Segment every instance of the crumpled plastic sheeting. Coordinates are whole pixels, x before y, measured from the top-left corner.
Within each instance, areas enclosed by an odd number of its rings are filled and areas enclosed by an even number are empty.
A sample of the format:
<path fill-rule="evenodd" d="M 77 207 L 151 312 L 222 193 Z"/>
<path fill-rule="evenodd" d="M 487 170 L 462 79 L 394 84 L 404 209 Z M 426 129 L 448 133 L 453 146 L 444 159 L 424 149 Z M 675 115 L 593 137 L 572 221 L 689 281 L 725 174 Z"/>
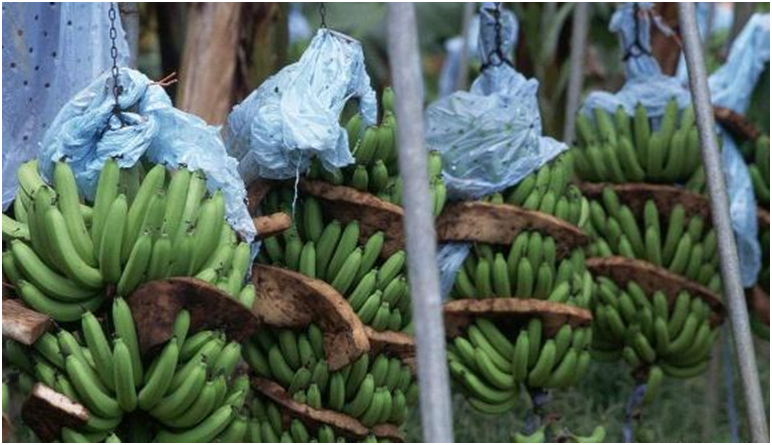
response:
<path fill-rule="evenodd" d="M 375 93 L 370 85 L 370 79 L 365 70 L 363 51 L 359 42 L 343 34 L 326 29 L 320 29 L 299 61 L 286 67 L 266 81 L 231 112 L 227 121 L 226 142 L 229 153 L 239 160 L 239 172 L 247 184 L 258 178 L 281 179 L 293 178 L 308 168 L 313 157 L 318 157 L 325 168 L 343 167 L 354 162 L 350 152 L 347 133 L 339 124 L 340 114 L 348 99 L 358 98 L 360 112 L 366 125 L 374 125 L 377 120 L 377 105 Z"/>
<path fill-rule="evenodd" d="M 61 107 L 93 79 L 111 66 L 108 11 L 110 4 L 105 2 L 87 3 L 63 2 L 65 3 L 3 3 L 3 49 L 3 116 L 2 155 L 3 175 L 2 186 L 4 211 L 15 197 L 17 186 L 16 170 L 21 163 L 33 158 L 38 154 L 43 136 Z M 121 22 L 116 20 L 118 59 L 118 65 L 126 66 L 129 52 Z"/>
<path fill-rule="evenodd" d="M 733 43 L 726 63 L 708 78 L 712 104 L 731 109 L 741 114 L 746 114 L 754 88 L 770 59 L 770 14 L 754 14 Z M 747 165 L 742 158 L 734 140 L 728 132 L 721 130 L 719 134 L 723 141 L 722 162 L 730 203 L 730 213 L 733 230 L 735 234 L 743 286 L 748 287 L 755 285 L 761 266 L 761 249 L 758 239 L 758 225 L 754 193 Z"/>
<path fill-rule="evenodd" d="M 726 63 L 712 74 L 708 80 L 713 104 L 744 114 L 748 109 L 754 88 L 770 60 L 770 14 L 754 14 L 732 44 Z"/>
<path fill-rule="evenodd" d="M 735 235 L 738 256 L 740 265 L 741 279 L 743 286 L 747 288 L 754 286 L 761 268 L 761 249 L 758 237 L 757 207 L 752 184 L 748 167 L 741 155 L 734 140 L 729 133 L 719 127 L 718 136 L 723 139 L 722 164 L 729 200 L 729 209 L 732 228 Z"/>
<path fill-rule="evenodd" d="M 481 7 L 480 54 L 482 62 L 492 62 L 474 82 L 469 92 L 460 91 L 439 100 L 429 106 L 426 113 L 428 125 L 426 137 L 428 148 L 440 151 L 443 157 L 443 178 L 448 188 L 449 197 L 453 199 L 475 199 L 504 189 L 516 183 L 567 148 L 564 144 L 543 136 L 537 98 L 538 82 L 534 79 L 527 79 L 506 63 L 498 64 L 498 57 L 492 49 L 491 40 L 495 40 L 493 29 L 493 18 L 488 6 Z M 515 43 L 515 17 L 508 10 L 502 14 L 504 54 L 510 53 Z"/>
<path fill-rule="evenodd" d="M 653 123 L 655 127 L 659 125 L 655 117 L 662 116 L 669 100 L 675 96 L 680 109 L 684 108 L 691 103 L 690 93 L 676 78 L 662 74 L 659 64 L 651 54 L 650 30 L 652 19 L 657 27 L 667 34 L 672 32 L 666 25 L 660 22 L 658 18 L 652 18 L 649 14 L 653 7 L 653 3 L 646 2 L 626 3 L 619 7 L 612 17 L 609 28 L 613 32 L 618 33 L 623 51 L 627 56 L 625 63 L 627 81 L 617 93 L 599 91 L 591 93 L 584 102 L 580 112 L 590 115 L 594 109 L 599 108 L 614 113 L 621 104 L 629 115 L 633 115 L 637 104 L 641 103 L 647 111 L 649 116 L 655 119 Z"/>
<path fill-rule="evenodd" d="M 137 111 L 120 113 L 123 123 L 113 113 L 112 78 L 109 72 L 99 77 L 74 97 L 62 108 L 43 138 L 43 149 L 39 156 L 39 167 L 44 178 L 50 180 L 55 161 L 66 160 L 73 170 L 80 190 L 88 199 L 93 199 L 99 175 L 107 159 L 114 158 L 121 168 L 132 167 L 144 154 L 152 162 L 175 168 L 201 169 L 207 177 L 207 187 L 210 192 L 221 188 L 226 204 L 226 213 L 229 223 L 249 242 L 256 234 L 254 225 L 246 207 L 246 190 L 237 172 L 237 161 L 228 156 L 218 131 L 199 118 L 174 108 L 168 96 L 161 86 L 155 85 L 143 73 L 122 67 L 119 76 L 119 84 L 124 88 L 119 100 L 120 109 Z"/>
<path fill-rule="evenodd" d="M 439 266 L 441 295 L 444 301 L 448 300 L 451 291 L 454 285 L 456 273 L 463 264 L 471 249 L 473 243 L 463 242 L 452 242 L 441 245 L 437 254 L 437 261 Z"/>
<path fill-rule="evenodd" d="M 469 92 L 463 91 L 456 92 L 431 104 L 427 111 L 427 144 L 429 149 L 439 150 L 443 157 L 443 176 L 450 199 L 474 199 L 503 190 L 515 184 L 556 156 L 567 149 L 566 145 L 547 137 L 543 137 L 537 97 L 538 82 L 534 79 L 527 79 L 499 57 L 495 50 L 493 3 L 484 3 L 480 10 L 480 30 L 478 46 L 481 60 L 486 67 L 472 85 Z M 441 246 L 438 256 L 441 285 L 444 297 L 450 292 L 457 271 L 469 253 L 470 243 L 452 243 Z M 517 21 L 510 11 L 502 11 L 502 54 L 510 54 L 516 43 Z"/>

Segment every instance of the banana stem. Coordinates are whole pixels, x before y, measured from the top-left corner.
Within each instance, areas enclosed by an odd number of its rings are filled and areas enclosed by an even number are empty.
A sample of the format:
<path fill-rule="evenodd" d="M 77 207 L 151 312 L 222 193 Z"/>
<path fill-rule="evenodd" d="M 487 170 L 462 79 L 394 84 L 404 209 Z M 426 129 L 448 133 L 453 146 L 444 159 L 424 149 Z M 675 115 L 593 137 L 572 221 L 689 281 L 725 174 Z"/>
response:
<path fill-rule="evenodd" d="M 550 399 L 550 395 L 548 391 L 540 388 L 529 388 L 528 392 L 531 402 L 531 411 L 526 421 L 526 425 L 525 432 L 528 434 L 533 434 L 543 426 L 543 422 L 546 415 L 546 406 Z"/>
<path fill-rule="evenodd" d="M 639 426 L 638 424 L 641 418 L 641 412 L 640 408 L 646 389 L 646 383 L 638 383 L 631 393 L 625 408 L 625 422 L 623 430 L 624 443 L 630 443 L 634 442 L 633 435 L 635 428 Z"/>

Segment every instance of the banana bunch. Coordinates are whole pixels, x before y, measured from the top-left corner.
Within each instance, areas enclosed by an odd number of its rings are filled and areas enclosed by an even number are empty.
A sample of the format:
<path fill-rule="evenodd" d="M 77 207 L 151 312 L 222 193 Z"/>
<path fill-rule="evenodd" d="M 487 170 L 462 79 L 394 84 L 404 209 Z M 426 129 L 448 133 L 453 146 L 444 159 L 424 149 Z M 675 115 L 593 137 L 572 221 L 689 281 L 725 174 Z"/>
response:
<path fill-rule="evenodd" d="M 163 442 L 184 440 L 190 442 L 209 442 L 225 431 L 245 402 L 250 390 L 248 377 L 244 376 L 235 377 L 235 372 L 241 358 L 241 344 L 234 342 L 228 343 L 220 332 L 204 331 L 189 335 L 190 314 L 182 310 L 174 323 L 174 336 L 146 368 L 140 355 L 136 330 L 130 309 L 121 297 L 114 299 L 111 316 L 113 332 L 106 331 L 98 319 L 89 311 L 81 317 L 81 331 L 75 334 L 62 329 L 56 333 L 45 333 L 26 353 L 28 363 L 15 365 L 39 381 L 85 406 L 89 411 L 89 422 L 80 430 L 62 430 L 62 441 L 73 441 L 85 438 L 89 441 L 102 441 L 115 432 L 131 412 L 143 411 L 153 419 L 153 429 L 159 429 L 157 440 Z"/>
<path fill-rule="evenodd" d="M 381 199 L 401 206 L 402 198 L 402 181 L 399 175 L 397 160 L 398 151 L 396 134 L 397 124 L 393 109 L 394 94 L 392 88 L 386 88 L 382 96 L 382 102 L 384 106 L 384 115 L 380 125 L 363 128 L 361 114 L 354 114 L 346 125 L 350 149 L 356 163 L 341 169 L 325 169 L 316 158 L 312 163 L 307 176 L 311 179 L 321 179 L 335 185 L 344 185 L 376 195 Z M 441 177 L 442 169 L 442 159 L 439 152 L 431 151 L 428 156 L 428 165 L 434 216 L 440 215 L 447 198 L 447 189 Z"/>
<path fill-rule="evenodd" d="M 508 204 L 552 215 L 581 228 L 585 227 L 589 214 L 589 203 L 576 186 L 570 183 L 574 174 L 574 158 L 576 150 L 572 150 L 559 156 L 526 177 L 516 185 L 501 193 L 497 193 L 484 198 L 482 200 L 496 204 Z"/>
<path fill-rule="evenodd" d="M 760 235 L 759 239 L 762 250 L 762 266 L 757 279 L 757 285 L 766 291 L 767 295 L 769 294 L 770 280 L 769 270 L 770 246 L 769 230 L 760 230 Z M 769 340 L 769 327 L 749 306 L 750 319 L 752 331 L 760 338 Z"/>
<path fill-rule="evenodd" d="M 581 436 L 571 433 L 564 433 L 558 438 L 557 442 L 568 443 L 603 443 L 606 436 L 606 429 L 602 426 L 597 426 L 589 436 Z M 542 426 L 529 435 L 522 432 L 517 432 L 512 435 L 512 443 L 543 443 L 547 442 L 547 426 Z"/>
<path fill-rule="evenodd" d="M 749 142 L 744 145 L 744 154 L 749 164 L 749 170 L 757 202 L 761 207 L 769 208 L 770 194 L 770 180 L 769 171 L 770 167 L 769 148 L 769 136 L 761 136 L 754 142 Z"/>
<path fill-rule="evenodd" d="M 499 297 L 533 298 L 568 304 L 587 309 L 593 301 L 594 285 L 591 274 L 586 270 L 584 250 L 575 249 L 570 256 L 562 259 L 557 258 L 557 250 L 555 241 L 552 237 L 544 236 L 537 232 L 521 232 L 510 247 L 476 244 L 457 273 L 451 294 L 452 298 L 476 298 L 480 299 Z"/>
<path fill-rule="evenodd" d="M 328 409 L 345 413 L 360 420 L 367 427 L 384 423 L 400 425 L 407 421 L 408 410 L 417 400 L 418 388 L 413 379 L 411 369 L 399 359 L 382 354 L 372 357 L 366 353 L 353 363 L 337 371 L 331 371 L 326 360 L 322 332 L 316 324 L 311 324 L 304 333 L 289 329 L 262 329 L 244 346 L 244 358 L 259 376 L 275 381 L 287 390 L 294 400 L 315 409 Z"/>
<path fill-rule="evenodd" d="M 588 249 L 588 255 L 595 257 L 604 257 L 616 255 L 644 260 L 706 286 L 715 292 L 721 292 L 721 280 L 718 268 L 717 241 L 715 230 L 706 227 L 706 222 L 699 214 L 687 219 L 683 205 L 679 204 L 673 207 L 664 232 L 661 226 L 665 221 L 653 200 L 646 201 L 642 217 L 637 219 L 630 207 L 620 204 L 618 197 L 610 187 L 603 190 L 602 200 L 591 202 L 590 213 L 591 225 L 588 231 L 595 239 Z"/>
<path fill-rule="evenodd" d="M 235 296 L 241 296 L 243 283 L 251 260 L 248 245 L 243 243 L 235 247 L 237 237 L 224 219 L 225 205 L 222 194 L 218 191 L 206 198 L 206 181 L 201 173 L 179 169 L 168 177 L 164 165 L 155 165 L 145 175 L 141 164 L 122 171 L 113 160 L 107 160 L 100 175 L 92 208 L 81 203 L 73 173 L 67 163 L 59 162 L 54 167 L 53 187 L 46 184 L 38 174 L 35 161 L 24 164 L 18 170 L 20 189 L 14 205 L 15 221 L 4 215 L 4 240 L 9 242 L 3 253 L 3 272 L 16 287 L 21 297 L 30 307 L 63 322 L 78 321 L 84 312 L 97 310 L 108 293 L 126 296 L 144 282 L 174 276 L 194 276 L 201 273 Z"/>
<path fill-rule="evenodd" d="M 194 276 L 196 278 L 214 285 L 227 294 L 241 302 L 244 306 L 250 309 L 253 307 L 256 297 L 256 289 L 253 283 L 243 284 L 251 269 L 252 261 L 250 245 L 244 242 L 238 242 L 235 233 L 229 228 L 224 230 L 218 246 L 214 252 L 203 265 L 203 269 Z"/>
<path fill-rule="evenodd" d="M 377 331 L 401 331 L 408 327 L 412 315 L 411 302 L 405 269 L 406 259 L 405 252 L 400 250 L 383 261 L 380 256 L 385 240 L 384 232 L 378 232 L 369 237 L 364 245 L 360 245 L 360 230 L 358 222 L 352 221 L 344 227 L 338 220 L 327 221 L 323 218 L 321 204 L 314 198 L 309 196 L 298 200 L 294 210 L 293 226 L 281 234 L 263 240 L 264 247 L 258 256 L 258 262 L 287 268 L 326 282 L 346 298 L 363 323 L 367 324 Z M 265 212 L 282 211 L 293 214 L 288 201 L 278 196 L 284 194 L 286 199 L 291 199 L 291 191 L 271 191 L 266 197 Z"/>
<path fill-rule="evenodd" d="M 579 148 L 576 152 L 575 162 L 578 176 L 583 180 L 595 182 L 632 183 L 644 182 L 651 183 L 684 184 L 687 189 L 700 193 L 705 189 L 705 174 L 701 164 L 700 143 L 693 108 L 689 106 L 679 113 L 677 101 L 673 97 L 668 103 L 657 130 L 653 129 L 652 121 L 642 104 L 638 104 L 633 116 L 629 116 L 621 105 L 613 115 L 601 109 L 593 110 L 593 119 L 582 113 L 578 114 L 576 122 Z"/>
<path fill-rule="evenodd" d="M 273 402 L 257 396 L 252 399 L 249 408 L 249 419 L 244 442 L 261 443 L 347 443 L 346 437 L 337 436 L 332 427 L 328 425 L 311 425 L 307 426 L 300 420 L 291 418 L 287 429 L 281 409 Z M 378 439 L 373 435 L 369 435 L 362 443 L 386 443 L 389 441 Z"/>
<path fill-rule="evenodd" d="M 686 291 L 682 291 L 673 299 L 669 299 L 660 290 L 648 296 L 634 281 L 628 281 L 626 288 L 620 288 L 617 284 L 605 277 L 598 277 L 599 297 L 594 311 L 592 345 L 592 357 L 599 361 L 614 361 L 622 358 L 635 370 L 648 370 L 647 386 L 644 403 L 651 401 L 655 397 L 665 375 L 685 379 L 701 374 L 707 367 L 712 345 L 719 331 L 710 325 L 711 308 L 700 298 L 694 297 Z"/>
<path fill-rule="evenodd" d="M 468 328 L 464 335 L 458 336 L 448 344 L 448 353 L 450 373 L 474 409 L 485 414 L 500 414 L 511 411 L 517 403 L 521 384 L 531 388 L 562 388 L 576 384 L 586 373 L 591 360 L 588 349 L 592 340 L 592 331 L 589 327 L 573 328 L 567 324 L 561 327 L 553 337 L 547 337 L 541 319 L 536 316 L 510 333 L 488 319 L 478 317 Z"/>

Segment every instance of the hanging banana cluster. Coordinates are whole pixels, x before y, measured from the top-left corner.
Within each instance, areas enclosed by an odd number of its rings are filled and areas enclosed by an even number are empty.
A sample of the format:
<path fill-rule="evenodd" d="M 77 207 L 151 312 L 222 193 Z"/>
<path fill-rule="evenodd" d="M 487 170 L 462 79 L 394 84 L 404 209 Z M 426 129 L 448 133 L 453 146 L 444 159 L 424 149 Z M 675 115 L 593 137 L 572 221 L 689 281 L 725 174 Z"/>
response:
<path fill-rule="evenodd" d="M 353 363 L 337 371 L 330 371 L 326 358 L 321 329 L 312 323 L 305 332 L 288 329 L 261 329 L 245 347 L 244 357 L 260 376 L 275 381 L 287 390 L 294 400 L 316 409 L 328 409 L 344 413 L 358 419 L 366 427 L 387 423 L 400 426 L 407 420 L 408 408 L 417 402 L 418 388 L 412 376 L 411 369 L 399 359 L 382 354 L 375 356 L 364 354 Z M 277 434 L 281 429 L 274 429 Z"/>
<path fill-rule="evenodd" d="M 769 148 L 769 138 L 766 136 L 761 136 L 754 142 L 749 142 L 744 145 L 743 149 L 743 153 L 749 165 L 749 169 L 757 202 L 762 207 L 769 208 L 770 194 L 770 182 L 769 171 L 770 167 Z"/>
<path fill-rule="evenodd" d="M 474 409 L 485 414 L 502 414 L 511 411 L 517 403 L 520 385 L 532 388 L 561 388 L 574 385 L 585 375 L 591 360 L 588 350 L 593 335 L 590 328 L 572 328 L 569 324 L 563 325 L 551 338 L 544 332 L 542 319 L 536 317 L 510 331 L 503 329 L 490 320 L 480 317 L 471 324 L 464 335 L 457 336 L 447 347 L 451 374 Z M 509 338 L 517 338 L 513 343 Z"/>
<path fill-rule="evenodd" d="M 711 348 L 718 334 L 718 330 L 712 327 L 710 321 L 711 309 L 701 298 L 690 295 L 687 291 L 682 291 L 673 299 L 668 299 L 661 290 L 648 295 L 632 280 L 623 289 L 607 278 L 599 277 L 598 303 L 594 310 L 592 348 L 593 359 L 600 361 L 615 361 L 623 358 L 632 368 L 648 373 L 644 403 L 651 402 L 661 386 L 664 375 L 682 379 L 694 377 L 704 372 L 708 365 Z"/>
<path fill-rule="evenodd" d="M 385 238 L 383 232 L 374 233 L 362 246 L 359 240 L 360 233 L 359 222 L 353 221 L 344 226 L 337 220 L 324 220 L 321 206 L 315 198 L 308 196 L 296 200 L 294 211 L 293 226 L 281 234 L 263 240 L 264 247 L 257 258 L 259 262 L 295 270 L 307 276 L 325 281 L 345 297 L 362 321 L 378 331 L 403 331 L 409 326 L 412 314 L 411 303 L 405 268 L 406 256 L 404 251 L 398 251 L 385 260 L 380 258 Z M 290 189 L 278 190 L 274 189 L 266 195 L 264 213 L 281 211 L 292 214 L 292 193 Z"/>
<path fill-rule="evenodd" d="M 601 200 L 592 202 L 590 206 L 591 222 L 590 233 L 596 238 L 588 249 L 588 255 L 595 257 L 604 257 L 616 255 L 644 260 L 706 286 L 715 292 L 721 292 L 721 280 L 718 268 L 717 241 L 715 230 L 706 227 L 706 222 L 701 216 L 695 215 L 687 219 L 684 206 L 680 204 L 675 205 L 670 213 L 664 233 L 660 224 L 665 221 L 653 200 L 647 201 L 644 206 L 642 218 L 637 218 L 629 206 L 620 204 L 618 197 L 610 187 L 603 190 Z"/>
<path fill-rule="evenodd" d="M 601 109 L 593 110 L 594 121 L 587 115 L 580 113 L 576 120 L 579 149 L 576 153 L 576 171 L 581 179 L 594 182 L 684 184 L 687 189 L 699 193 L 705 190 L 705 174 L 701 164 L 700 146 L 693 108 L 689 106 L 679 113 L 677 101 L 673 97 L 668 103 L 656 131 L 644 106 L 639 103 L 632 118 L 621 105 L 613 115 Z"/>
<path fill-rule="evenodd" d="M 517 236 L 511 247 L 477 244 L 458 271 L 451 294 L 452 298 L 532 298 L 567 304 L 588 309 L 593 298 L 594 286 L 591 274 L 586 270 L 584 252 L 580 249 L 574 250 L 569 258 L 557 259 L 557 248 L 554 238 L 535 232 L 523 232 Z"/>
<path fill-rule="evenodd" d="M 570 183 L 574 173 L 574 149 L 559 156 L 555 159 L 529 175 L 516 185 L 503 192 L 490 195 L 482 200 L 496 204 L 509 204 L 555 216 L 580 228 L 584 228 L 589 214 L 589 206 L 587 201 L 576 186 Z"/>
<path fill-rule="evenodd" d="M 260 443 L 307 443 L 311 442 L 326 443 L 347 443 L 346 437 L 337 436 L 330 425 L 308 426 L 298 419 L 291 419 L 287 428 L 280 408 L 273 402 L 257 396 L 252 399 L 249 410 L 250 416 L 246 430 L 246 437 L 245 442 Z M 383 439 L 377 439 L 374 435 L 370 435 L 361 442 L 364 443 L 386 443 L 391 442 Z"/>
<path fill-rule="evenodd" d="M 757 286 L 761 286 L 761 288 L 765 290 L 767 295 L 769 295 L 770 279 L 769 271 L 770 243 L 769 230 L 762 230 L 760 227 L 760 235 L 759 239 L 762 250 L 762 266 L 757 279 Z M 769 325 L 763 321 L 753 308 L 749 307 L 751 327 L 754 333 L 759 337 L 763 339 L 769 340 Z"/>
<path fill-rule="evenodd" d="M 487 414 L 500 414 L 510 411 L 517 404 L 520 385 L 530 388 L 559 388 L 573 385 L 585 374 L 590 362 L 589 347 L 592 333 L 590 327 L 574 327 L 566 323 L 549 337 L 543 327 L 543 320 L 537 316 L 530 319 L 506 323 L 478 316 L 463 333 L 452 340 L 447 347 L 451 374 L 474 409 Z M 510 246 L 476 244 L 457 273 L 451 296 L 455 298 L 510 298 L 539 299 L 588 309 L 594 300 L 595 286 L 591 275 L 586 268 L 584 250 L 577 248 L 564 258 L 559 257 L 555 239 L 538 232 L 520 232 Z M 581 227 L 589 221 L 589 204 L 576 187 L 568 184 L 573 176 L 572 155 L 570 151 L 547 164 L 504 193 L 493 195 L 487 199 L 493 203 L 507 203 L 553 215 Z"/>
<path fill-rule="evenodd" d="M 381 99 L 385 110 L 381 125 L 362 128 L 361 114 L 354 114 L 346 125 L 350 149 L 355 159 L 355 164 L 341 169 L 327 170 L 315 159 L 307 176 L 311 179 L 320 179 L 335 185 L 346 185 L 361 191 L 373 194 L 384 200 L 402 206 L 402 180 L 399 174 L 397 162 L 397 125 L 393 109 L 394 94 L 391 88 L 387 86 Z M 429 168 L 430 188 L 433 204 L 433 212 L 435 216 L 440 214 L 447 198 L 446 186 L 441 178 L 442 168 L 442 159 L 439 152 L 431 151 L 428 160 Z"/>
<path fill-rule="evenodd" d="M 24 164 L 18 170 L 20 188 L 14 206 L 15 221 L 3 215 L 3 237 L 10 245 L 3 253 L 3 273 L 16 287 L 22 299 L 31 307 L 50 316 L 57 321 L 77 321 L 85 311 L 95 311 L 108 293 L 126 297 L 143 282 L 174 276 L 193 276 L 208 268 L 203 275 L 234 296 L 240 296 L 250 260 L 248 245 L 243 243 L 236 247 L 236 235 L 224 219 L 225 205 L 222 194 L 218 191 L 206 198 L 206 180 L 200 172 L 191 173 L 184 169 L 176 170 L 168 180 L 165 166 L 156 165 L 145 174 L 141 164 L 122 171 L 113 160 L 108 160 L 100 174 L 93 206 L 81 203 L 73 173 L 67 163 L 57 162 L 54 168 L 53 188 L 46 184 L 38 174 L 35 161 Z"/>
<path fill-rule="evenodd" d="M 228 341 L 221 332 L 203 331 L 189 336 L 190 314 L 182 310 L 174 323 L 174 336 L 146 368 L 141 358 L 136 330 L 130 309 L 122 298 L 115 298 L 112 308 L 112 330 L 106 330 L 100 321 L 90 312 L 83 313 L 80 332 L 74 334 L 60 329 L 56 334 L 45 333 L 28 351 L 12 345 L 13 363 L 21 370 L 32 375 L 37 380 L 85 406 L 89 412 L 88 424 L 77 430 L 64 428 L 61 433 L 63 441 L 117 441 L 116 433 L 123 433 L 122 423 L 135 411 L 144 411 L 153 422 L 142 426 L 144 433 L 157 432 L 156 441 L 209 442 L 228 431 L 250 392 L 248 377 L 235 375 L 241 356 L 241 344 Z"/>
<path fill-rule="evenodd" d="M 765 209 L 769 210 L 769 190 L 770 186 L 769 173 L 770 164 L 769 155 L 769 137 L 763 134 L 754 141 L 748 141 L 739 147 L 748 165 L 757 205 Z M 770 245 L 769 230 L 759 226 L 759 240 L 762 250 L 762 266 L 758 276 L 756 285 L 765 290 L 768 296 L 770 283 L 769 268 L 769 251 Z M 761 338 L 769 339 L 769 328 L 749 306 L 752 331 Z"/>

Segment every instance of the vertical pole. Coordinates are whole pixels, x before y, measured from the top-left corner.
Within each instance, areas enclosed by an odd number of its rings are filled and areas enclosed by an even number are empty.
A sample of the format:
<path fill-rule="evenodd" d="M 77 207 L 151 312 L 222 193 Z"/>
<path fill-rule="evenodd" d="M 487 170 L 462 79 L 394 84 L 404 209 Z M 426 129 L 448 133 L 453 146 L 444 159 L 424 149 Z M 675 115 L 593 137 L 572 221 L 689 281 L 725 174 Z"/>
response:
<path fill-rule="evenodd" d="M 445 349 L 445 335 L 436 256 L 436 238 L 429 187 L 427 152 L 424 147 L 423 116 L 423 82 L 421 70 L 414 5 L 410 3 L 388 3 L 387 10 L 388 51 L 396 100 L 396 115 L 398 123 L 399 168 L 403 179 L 403 200 L 405 215 L 404 219 L 409 276 L 414 307 L 418 373 L 420 392 L 420 407 L 424 443 L 453 442 L 450 388 Z"/>
<path fill-rule="evenodd" d="M 129 60 L 129 67 L 136 69 L 137 67 L 137 60 L 139 48 L 139 3 L 135 2 L 119 2 L 118 7 L 121 19 L 121 23 L 123 27 L 130 53 Z"/>
<path fill-rule="evenodd" d="M 590 10 L 591 4 L 586 2 L 580 2 L 575 4 L 572 25 L 569 79 L 567 94 L 566 109 L 566 114 L 564 123 L 563 140 L 568 143 L 573 140 L 575 133 L 575 124 L 584 78 L 584 62 L 586 50 Z"/>
<path fill-rule="evenodd" d="M 468 40 L 472 19 L 474 14 L 475 2 L 465 2 L 463 5 L 462 30 L 462 38 L 463 38 L 461 55 L 459 65 L 459 70 L 458 77 L 456 80 L 456 90 L 460 90 L 465 89 L 468 82 L 469 72 L 469 49 Z"/>
<path fill-rule="evenodd" d="M 697 127 L 699 131 L 703 163 L 705 169 L 712 210 L 713 225 L 717 234 L 724 294 L 728 304 L 728 309 L 744 395 L 752 442 L 769 442 L 767 419 L 765 412 L 750 329 L 749 318 L 740 276 L 739 265 L 734 236 L 732 231 L 727 193 L 716 136 L 714 118 L 710 100 L 704 59 L 696 22 L 694 3 L 679 2 L 679 18 L 689 77 L 689 82 L 695 109 Z"/>

